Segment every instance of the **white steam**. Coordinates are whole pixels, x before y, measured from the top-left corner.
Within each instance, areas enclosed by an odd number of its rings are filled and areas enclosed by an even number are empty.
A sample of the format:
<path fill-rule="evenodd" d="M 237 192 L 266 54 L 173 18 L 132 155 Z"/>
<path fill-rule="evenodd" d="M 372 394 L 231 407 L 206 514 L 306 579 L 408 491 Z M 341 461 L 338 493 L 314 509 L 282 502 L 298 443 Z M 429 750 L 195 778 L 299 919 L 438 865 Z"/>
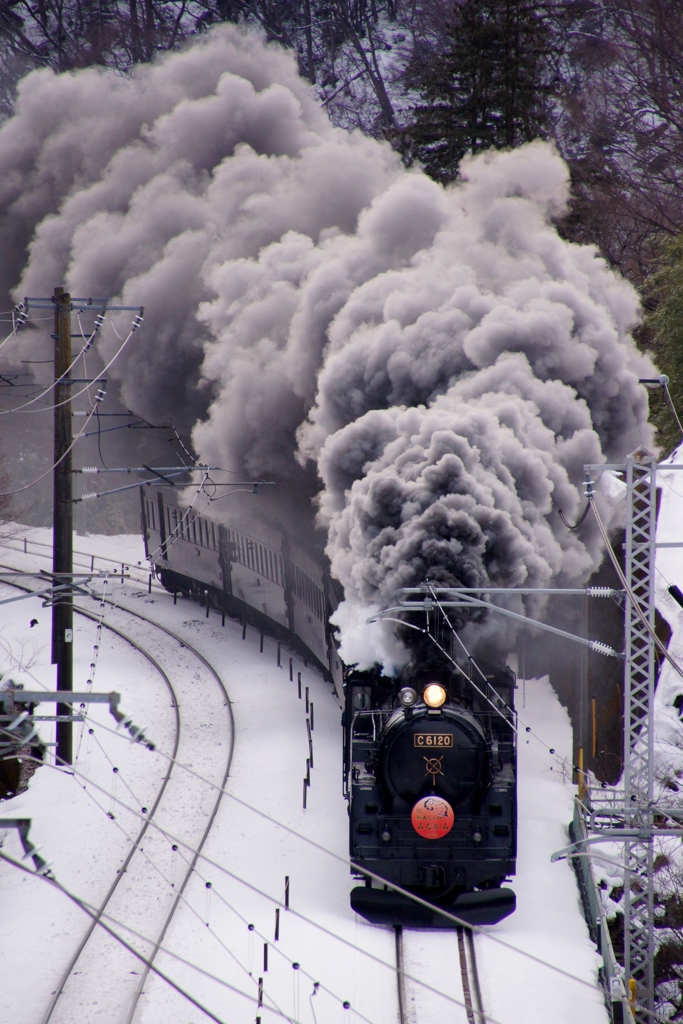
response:
<path fill-rule="evenodd" d="M 558 514 L 579 515 L 584 463 L 616 458 L 650 440 L 646 396 L 637 379 L 655 372 L 627 334 L 638 315 L 637 294 L 590 249 L 561 240 L 549 219 L 563 210 L 569 189 L 566 167 L 550 147 L 540 143 L 467 161 L 459 184 L 445 190 L 420 173 L 405 171 L 387 145 L 332 128 L 288 55 L 226 27 L 124 80 L 97 69 L 59 76 L 36 71 L 22 83 L 15 116 L 0 129 L 0 234 L 17 258 L 4 268 L 15 295 L 44 294 L 61 281 L 76 294 L 108 294 L 148 309 L 144 338 L 117 366 L 125 402 L 143 416 L 194 426 L 194 441 L 203 459 L 249 474 L 275 473 L 304 508 L 309 502 L 307 466 L 314 465 L 322 484 L 318 502 L 333 573 L 344 585 L 345 601 L 336 616 L 348 661 L 400 657 L 391 638 L 363 626 L 370 610 L 388 603 L 397 588 L 431 579 L 438 583 L 538 585 L 584 581 L 600 559 L 599 541 L 589 521 L 577 535 L 567 531 Z M 48 341 L 36 335 L 35 348 L 44 355 Z"/>

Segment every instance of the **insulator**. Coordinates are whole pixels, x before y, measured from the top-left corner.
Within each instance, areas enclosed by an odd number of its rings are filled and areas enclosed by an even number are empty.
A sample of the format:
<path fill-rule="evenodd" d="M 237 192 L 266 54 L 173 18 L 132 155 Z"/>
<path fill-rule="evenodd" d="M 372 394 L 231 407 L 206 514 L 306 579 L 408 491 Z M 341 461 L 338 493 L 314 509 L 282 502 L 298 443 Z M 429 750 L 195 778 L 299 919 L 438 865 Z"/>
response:
<path fill-rule="evenodd" d="M 96 467 L 83 467 L 80 472 L 84 474 L 95 474 L 99 472 L 99 469 Z"/>
<path fill-rule="evenodd" d="M 7 732 L 12 732 L 30 716 L 30 712 L 26 711 L 22 711 L 10 724 L 4 727 Z"/>
<path fill-rule="evenodd" d="M 96 492 L 90 492 L 82 495 L 80 501 L 84 501 L 92 499 L 97 498 L 98 496 Z"/>
<path fill-rule="evenodd" d="M 599 641 L 591 641 L 589 645 L 590 649 L 606 656 L 619 657 L 618 653 L 608 645 Z"/>
<path fill-rule="evenodd" d="M 611 588 L 602 586 L 597 587 L 590 587 L 586 589 L 587 596 L 599 598 L 609 598 L 618 595 L 618 592 Z"/>

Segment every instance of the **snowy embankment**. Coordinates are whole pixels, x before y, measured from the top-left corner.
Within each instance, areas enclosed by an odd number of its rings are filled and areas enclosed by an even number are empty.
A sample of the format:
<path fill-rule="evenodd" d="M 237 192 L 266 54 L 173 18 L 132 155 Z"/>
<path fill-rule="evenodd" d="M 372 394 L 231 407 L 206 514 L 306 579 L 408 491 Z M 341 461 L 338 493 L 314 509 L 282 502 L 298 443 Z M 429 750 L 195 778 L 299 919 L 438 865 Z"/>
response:
<path fill-rule="evenodd" d="M 276 666 L 276 643 L 266 636 L 263 654 L 253 629 L 243 641 L 241 627 L 190 603 L 128 580 L 108 585 L 119 604 L 156 619 L 194 644 L 220 673 L 230 695 L 235 723 L 235 748 L 228 788 L 193 878 L 164 939 L 155 964 L 222 1021 L 294 1019 L 309 1024 L 395 1024 L 397 1014 L 393 933 L 355 919 L 348 905 L 347 816 L 341 793 L 340 709 L 329 686 L 295 656 L 289 679 L 289 652 L 283 649 L 282 668 Z M 608 1019 L 595 983 L 597 959 L 582 918 L 575 878 L 566 862 L 550 865 L 550 853 L 566 844 L 573 790 L 560 768 L 572 749 L 569 721 L 546 681 L 528 681 L 521 707 L 519 872 L 512 884 L 519 896 L 516 915 L 476 938 L 485 1009 L 492 1024 L 603 1023 Z M 165 759 L 104 730 L 114 724 L 103 707 L 88 712 L 93 734 L 76 729 L 76 776 L 45 767 L 36 773 L 27 792 L 2 804 L 2 814 L 32 818 L 32 836 L 63 886 L 97 906 L 126 856 L 130 841 L 167 765 Z M 60 977 L 89 923 L 82 912 L 43 880 L 0 863 L 0 967 L 3 977 L 0 1020 L 40 1024 Z M 123 708 L 165 752 L 172 749 L 172 710 L 160 676 L 122 640 L 103 630 L 95 660 L 96 625 L 78 617 L 75 624 L 75 690 L 84 689 L 95 659 L 94 690 L 121 692 Z M 54 687 L 54 672 L 49 663 L 50 612 L 34 598 L 4 606 L 0 654 L 5 670 L 30 688 Z M 197 1024 L 207 1018 L 156 976 L 148 980 L 134 1020 L 151 1024 Z M 161 889 L 171 892 L 191 854 L 169 837 L 157 837 L 152 854 Z M 76 538 L 77 550 L 145 566 L 138 538 Z M 88 1008 L 87 1021 L 127 1020 L 111 993 L 118 987 L 105 958 L 100 999 Z M 314 762 L 306 811 L 302 807 L 302 786 L 308 749 L 305 707 L 306 686 L 314 706 Z M 14 537 L 3 552 L 2 563 L 33 570 L 48 566 L 31 542 L 26 555 Z M 134 908 L 118 905 L 116 929 L 147 955 L 152 947 L 119 926 L 128 923 L 151 939 Z M 417 1024 L 431 1024 L 431 1011 L 453 1016 L 454 1006 L 435 996 L 415 1004 Z M 279 941 L 274 942 L 275 910 L 283 900 L 285 876 L 290 878 L 290 912 L 280 909 Z M 17 835 L 7 832 L 2 851 L 19 859 L 21 851 Z M 49 544 L 49 532 L 33 530 L 25 536 Z M 257 1011 L 258 978 L 264 978 L 264 1006 Z M 204 976 L 169 953 L 179 956 L 219 979 Z M 142 966 L 130 955 L 127 972 L 140 972 Z M 264 942 L 269 942 L 268 971 L 264 972 Z M 105 622 L 124 614 L 105 609 Z M 48 740 L 53 727 L 46 723 L 40 733 Z M 297 693 L 297 672 L 302 674 L 302 699 Z M 452 951 L 446 967 L 458 970 Z M 149 626 L 149 645 L 159 641 Z M 438 988 L 438 970 L 428 980 Z"/>

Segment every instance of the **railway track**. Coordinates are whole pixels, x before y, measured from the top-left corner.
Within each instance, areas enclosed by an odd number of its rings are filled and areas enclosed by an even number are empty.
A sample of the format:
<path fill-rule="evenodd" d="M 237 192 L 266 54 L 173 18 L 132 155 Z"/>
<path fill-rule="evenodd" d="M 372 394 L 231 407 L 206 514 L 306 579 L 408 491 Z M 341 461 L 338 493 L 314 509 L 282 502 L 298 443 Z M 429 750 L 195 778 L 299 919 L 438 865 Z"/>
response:
<path fill-rule="evenodd" d="M 397 993 L 399 1024 L 419 1024 L 436 1019 L 461 1024 L 487 1024 L 488 1019 L 484 1010 L 479 979 L 473 933 L 470 929 L 459 927 L 456 932 L 459 971 L 452 970 L 455 951 L 452 943 L 453 933 L 406 930 L 396 925 L 395 935 Z M 424 978 L 433 988 L 441 990 L 449 999 L 440 998 L 435 992 L 427 992 L 414 982 L 414 978 Z"/>
<path fill-rule="evenodd" d="M 172 701 L 175 723 L 172 756 L 145 823 L 133 839 L 126 858 L 98 908 L 97 919 L 105 912 L 150 936 L 152 947 L 143 949 L 149 964 L 154 962 L 177 912 L 217 815 L 230 770 L 234 741 L 234 725 L 228 692 L 217 670 L 191 643 L 166 626 L 141 613 L 107 600 L 115 616 L 124 618 L 124 624 L 102 621 L 105 628 L 138 651 L 160 676 Z M 89 924 L 61 976 L 42 1019 L 42 1024 L 73 1024 L 74 1019 L 111 1022 L 111 998 L 101 999 L 104 984 L 119 994 L 113 1005 L 121 1006 L 120 1022 L 135 1024 L 150 980 L 148 966 L 140 975 L 130 970 L 133 959 L 93 922 Z M 160 859 L 166 841 L 150 826 L 153 821 L 181 836 L 196 851 L 170 892 L 159 878 L 150 876 L 150 862 Z M 217 784 L 219 791 L 200 792 L 209 788 L 174 773 L 175 758 L 201 760 L 203 749 L 197 749 L 197 740 L 205 748 L 224 750 L 220 770 L 204 761 L 199 770 Z M 223 709 L 230 739 L 226 746 L 212 742 L 206 732 L 215 731 L 220 717 L 216 703 Z M 188 803 L 200 806 L 199 822 L 188 828 L 185 818 Z M 159 649 L 150 652 L 150 625 L 164 637 Z M 74 613 L 93 621 L 99 621 L 99 616 L 74 603 Z M 214 683 L 214 701 L 207 700 L 207 681 Z M 145 647 L 133 633 L 144 630 Z M 7 585 L 29 592 L 32 588 L 13 583 Z M 135 857 L 144 842 L 146 857 Z M 131 992 L 130 977 L 139 979 Z M 129 911 L 135 905 L 134 920 Z"/>

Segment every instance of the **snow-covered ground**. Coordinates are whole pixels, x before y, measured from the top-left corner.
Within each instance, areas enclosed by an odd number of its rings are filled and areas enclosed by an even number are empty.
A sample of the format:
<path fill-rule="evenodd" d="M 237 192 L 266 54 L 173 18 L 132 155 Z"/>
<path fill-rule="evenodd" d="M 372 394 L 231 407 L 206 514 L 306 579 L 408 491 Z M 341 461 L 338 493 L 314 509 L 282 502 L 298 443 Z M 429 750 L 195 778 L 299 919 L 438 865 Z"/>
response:
<path fill-rule="evenodd" d="M 139 579 L 109 585 L 122 609 L 133 608 L 173 629 L 201 651 L 221 675 L 230 696 L 235 724 L 235 748 L 228 790 L 192 880 L 165 937 L 155 964 L 222 1021 L 290 1019 L 310 1024 L 394 1024 L 397 1012 L 393 932 L 365 924 L 350 912 L 346 807 L 341 795 L 340 709 L 329 685 L 283 648 L 281 669 L 276 666 L 276 643 L 267 637 L 262 655 L 253 629 L 243 641 L 241 627 L 182 599 L 177 602 L 155 585 L 148 595 L 140 539 L 77 537 L 77 550 L 141 568 Z M 518 874 L 512 884 L 519 898 L 516 914 L 475 938 L 485 1006 L 491 1024 L 606 1023 L 607 1016 L 595 981 L 598 961 L 583 920 L 574 876 L 566 861 L 550 865 L 551 852 L 566 845 L 574 789 L 560 770 L 571 749 L 570 721 L 545 680 L 527 681 L 520 749 Z M 113 880 L 168 762 L 162 757 L 105 730 L 115 724 L 103 707 L 88 712 L 93 734 L 77 735 L 76 776 L 45 766 L 36 773 L 27 792 L 2 804 L 1 814 L 32 818 L 31 835 L 62 885 L 96 906 Z M 89 923 L 82 911 L 44 881 L 0 863 L 0 972 L 0 1021 L 40 1024 L 60 976 Z M 102 630 L 93 689 L 122 693 L 122 707 L 165 752 L 171 749 L 173 722 L 169 699 L 159 675 L 122 640 Z M 54 671 L 49 664 L 50 612 L 33 599 L 3 606 L 0 665 L 29 688 L 54 687 Z M 133 1021 L 151 1024 L 196 1024 L 208 1018 L 158 977 L 150 978 Z M 142 966 L 130 955 L 112 964 L 103 956 L 101 999 L 81 1021 L 127 1022 L 124 1004 L 106 995 L 138 977 Z M 191 853 L 170 836 L 158 838 L 137 856 L 150 856 L 162 889 L 172 892 Z M 458 970 L 452 933 L 424 936 L 430 951 L 424 977 L 437 990 L 442 972 Z M 76 618 L 74 689 L 83 689 L 92 672 L 96 625 Z M 457 1018 L 453 1004 L 412 984 L 415 1024 Z M 0 557 L 2 563 L 33 570 L 46 567 L 44 551 L 14 535 Z M 121 927 L 126 924 L 154 939 L 153 921 L 147 932 L 135 909 L 118 904 L 115 929 L 146 954 L 151 947 Z M 314 705 L 314 763 L 306 811 L 302 807 L 302 788 L 308 751 L 304 688 Z M 2 851 L 20 860 L 19 838 L 7 832 Z M 31 530 L 25 536 L 48 546 L 49 532 Z M 126 613 L 105 609 L 105 620 L 121 625 Z M 285 875 L 290 877 L 290 911 L 282 909 Z M 257 1009 L 258 978 L 264 978 L 264 1007 Z M 280 939 L 274 943 L 275 911 L 280 905 Z M 264 942 L 269 943 L 267 972 L 263 971 Z M 297 693 L 297 672 L 302 672 L 303 699 Z M 153 627 L 149 627 L 149 645 L 159 642 Z M 115 977 L 123 962 L 129 978 Z M 51 740 L 51 725 L 44 725 L 41 734 Z M 11 592 L 0 584 L 0 598 Z"/>

